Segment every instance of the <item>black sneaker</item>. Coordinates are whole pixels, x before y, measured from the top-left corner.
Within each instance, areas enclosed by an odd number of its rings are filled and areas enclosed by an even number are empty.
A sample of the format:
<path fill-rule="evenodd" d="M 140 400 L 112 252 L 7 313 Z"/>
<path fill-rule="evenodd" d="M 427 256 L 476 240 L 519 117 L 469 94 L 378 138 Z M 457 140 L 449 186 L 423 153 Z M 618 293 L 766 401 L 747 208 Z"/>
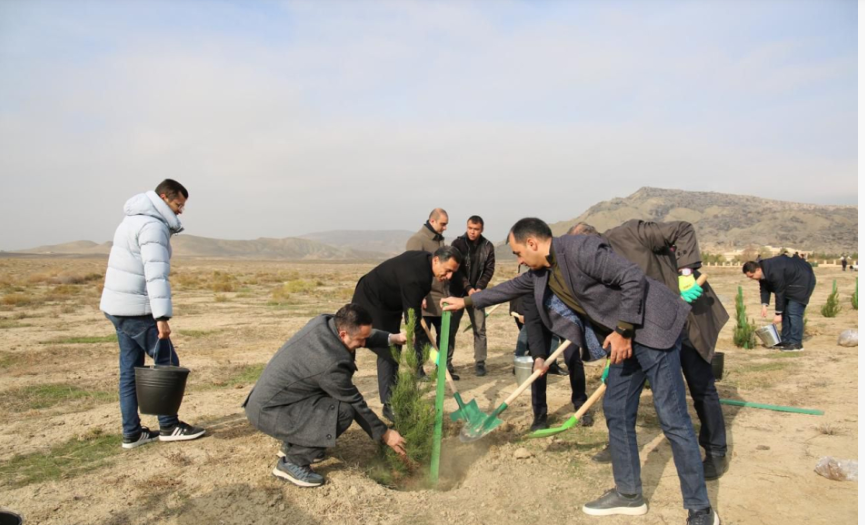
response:
<path fill-rule="evenodd" d="M 301 466 L 288 462 L 285 458 L 281 458 L 276 465 L 272 472 L 273 475 L 279 478 L 284 479 L 300 487 L 317 487 L 324 484 L 324 477 L 316 473 L 308 466 Z"/>
<path fill-rule="evenodd" d="M 568 371 L 559 365 L 555 364 L 550 366 L 548 372 L 549 375 L 566 376 L 568 375 Z"/>
<path fill-rule="evenodd" d="M 455 381 L 461 380 L 460 379 L 460 377 L 457 373 L 454 368 L 451 364 L 448 364 L 447 367 L 449 374 L 450 372 L 451 378 Z"/>
<path fill-rule="evenodd" d="M 589 410 L 581 417 L 580 421 L 580 425 L 584 427 L 589 427 L 593 426 L 594 422 L 594 415 L 593 411 Z"/>
<path fill-rule="evenodd" d="M 615 488 L 608 491 L 602 496 L 596 500 L 585 504 L 582 509 L 584 513 L 594 516 L 598 516 L 619 515 L 617 514 L 636 516 L 643 515 L 648 512 L 648 508 L 642 496 L 638 494 L 630 496 L 622 495 Z"/>
<path fill-rule="evenodd" d="M 706 456 L 703 462 L 704 477 L 706 481 L 711 481 L 719 478 L 728 470 L 728 459 L 724 456 Z"/>
<path fill-rule="evenodd" d="M 483 377 L 483 376 L 487 375 L 487 370 L 483 361 L 480 361 L 475 363 L 475 375 L 479 377 Z"/>
<path fill-rule="evenodd" d="M 791 343 L 787 343 L 779 347 L 779 350 L 783 352 L 798 352 L 803 350 L 803 346 L 801 344 Z"/>
<path fill-rule="evenodd" d="M 720 520 L 716 512 L 710 507 L 697 511 L 689 510 L 689 515 L 687 521 L 687 525 L 720 525 Z"/>
<path fill-rule="evenodd" d="M 607 464 L 612 463 L 611 452 L 609 443 L 602 450 L 591 458 L 591 460 L 597 463 Z"/>
<path fill-rule="evenodd" d="M 532 424 L 529 430 L 533 432 L 535 431 L 549 428 L 547 420 L 547 414 L 543 414 L 541 415 L 535 416 Z"/>
<path fill-rule="evenodd" d="M 132 449 L 145 444 L 155 441 L 159 439 L 159 432 L 153 431 L 146 427 L 141 427 L 140 431 L 137 435 L 127 436 L 123 436 L 122 448 L 127 449 Z"/>
<path fill-rule="evenodd" d="M 417 371 L 416 376 L 417 380 L 422 382 L 426 382 L 430 381 L 430 377 L 428 376 L 422 366 Z"/>
<path fill-rule="evenodd" d="M 181 421 L 176 426 L 165 428 L 160 428 L 159 439 L 161 441 L 180 441 L 193 440 L 201 437 L 206 433 L 205 429 L 193 426 Z"/>

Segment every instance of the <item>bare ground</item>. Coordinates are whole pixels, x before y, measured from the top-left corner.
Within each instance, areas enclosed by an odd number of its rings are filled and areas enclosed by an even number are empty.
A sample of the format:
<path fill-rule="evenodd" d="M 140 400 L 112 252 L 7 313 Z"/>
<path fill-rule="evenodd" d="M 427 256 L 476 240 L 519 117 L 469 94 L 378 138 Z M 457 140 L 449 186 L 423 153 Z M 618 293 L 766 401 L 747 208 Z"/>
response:
<path fill-rule="evenodd" d="M 682 523 L 685 515 L 670 449 L 656 422 L 648 389 L 644 395 L 638 425 L 645 491 L 651 510 L 645 518 L 590 518 L 579 507 L 613 485 L 610 467 L 588 460 L 604 445 L 606 430 L 601 416 L 591 428 L 579 428 L 546 440 L 523 439 L 532 416 L 527 393 L 504 414 L 507 423 L 483 440 L 469 445 L 458 442 L 453 425 L 443 445 L 442 482 L 448 490 L 394 491 L 378 485 L 364 473 L 377 447 L 358 427 L 352 427 L 318 469 L 329 482 L 319 489 L 298 489 L 270 476 L 279 444 L 249 427 L 239 407 L 260 370 L 280 345 L 317 313 L 334 311 L 350 298 L 354 283 L 372 265 L 179 260 L 174 266 L 175 315 L 172 326 L 182 363 L 193 370 L 181 413 L 184 420 L 208 426 L 208 436 L 189 443 L 156 443 L 131 451 L 120 451 L 120 417 L 116 400 L 117 350 L 111 325 L 98 310 L 100 280 L 84 277 L 104 271 L 105 259 L 45 259 L 0 259 L 0 395 L 0 505 L 18 510 L 28 523 L 52 524 L 225 523 L 495 523 Z M 725 524 L 796 523 L 856 523 L 858 484 L 828 480 L 813 472 L 819 457 L 857 458 L 858 423 L 857 390 L 858 349 L 835 345 L 840 330 L 858 327 L 857 314 L 849 304 L 856 274 L 822 267 L 807 318 L 810 336 L 804 352 L 790 356 L 768 349 L 743 350 L 732 347 L 732 320 L 722 334 L 718 349 L 726 353 L 726 377 L 718 384 L 722 398 L 823 409 L 824 417 L 724 406 L 732 459 L 730 470 L 721 480 L 708 483 L 710 496 Z M 458 384 L 467 400 L 473 398 L 488 413 L 516 387 L 511 371 L 516 328 L 502 307 L 489 319 L 490 375 L 478 379 L 471 371 L 471 333 L 459 336 L 455 362 L 463 378 Z M 733 318 L 736 286 L 744 287 L 749 315 L 759 316 L 757 288 L 736 269 L 715 269 L 710 277 Z M 357 382 L 375 411 L 381 410 L 376 390 L 374 354 L 360 350 Z M 570 415 L 568 383 L 564 378 L 552 378 L 549 391 L 550 410 L 560 422 Z M 843 309 L 836 319 L 823 318 L 819 312 L 834 279 L 838 280 Z M 597 387 L 600 367 L 588 367 L 589 389 Z M 515 459 L 517 448 L 529 449 L 532 458 Z M 501 267 L 497 280 L 512 275 L 513 268 Z M 157 428 L 155 417 L 143 416 L 144 423 Z"/>

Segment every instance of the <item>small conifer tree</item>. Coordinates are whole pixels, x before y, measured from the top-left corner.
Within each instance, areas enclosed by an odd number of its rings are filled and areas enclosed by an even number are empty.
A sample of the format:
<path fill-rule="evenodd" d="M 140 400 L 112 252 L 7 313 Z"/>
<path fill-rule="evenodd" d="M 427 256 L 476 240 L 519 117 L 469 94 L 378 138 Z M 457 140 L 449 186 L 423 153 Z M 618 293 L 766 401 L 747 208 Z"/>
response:
<path fill-rule="evenodd" d="M 756 347 L 756 340 L 755 333 L 756 327 L 753 320 L 749 322 L 747 318 L 746 308 L 744 302 L 742 287 L 739 286 L 736 301 L 736 326 L 734 330 L 733 339 L 735 345 L 740 348 L 751 349 Z"/>
<path fill-rule="evenodd" d="M 841 310 L 841 306 L 838 297 L 837 285 L 835 279 L 833 281 L 832 291 L 828 297 L 826 302 L 821 309 L 821 314 L 825 317 L 831 318 L 836 317 Z"/>
<path fill-rule="evenodd" d="M 427 395 L 433 390 L 434 382 L 423 382 L 418 379 L 416 372 L 418 365 L 416 353 L 414 349 L 417 315 L 414 310 L 409 310 L 408 321 L 406 327 L 407 341 L 404 351 L 400 352 L 394 347 L 390 348 L 393 356 L 400 364 L 396 385 L 392 387 L 390 401 L 394 416 L 394 428 L 405 440 L 406 459 L 401 458 L 389 448 L 384 448 L 389 463 L 394 470 L 403 474 L 409 473 L 415 468 L 428 466 L 431 458 L 435 411 L 434 400 Z M 427 343 L 422 350 L 422 357 L 424 362 L 429 358 L 430 347 Z"/>
<path fill-rule="evenodd" d="M 856 281 L 854 293 L 851 298 L 851 303 L 854 310 L 858 310 L 858 279 L 857 277 Z"/>

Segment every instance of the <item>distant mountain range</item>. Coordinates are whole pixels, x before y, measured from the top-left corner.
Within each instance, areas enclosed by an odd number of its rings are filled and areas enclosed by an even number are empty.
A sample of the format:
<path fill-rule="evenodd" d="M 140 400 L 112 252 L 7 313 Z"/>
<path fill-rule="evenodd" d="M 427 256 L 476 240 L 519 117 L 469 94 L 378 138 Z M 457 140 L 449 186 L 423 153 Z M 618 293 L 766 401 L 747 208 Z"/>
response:
<path fill-rule="evenodd" d="M 306 239 L 337 247 L 378 252 L 391 256 L 401 254 L 405 249 L 406 243 L 414 232 L 406 230 L 337 230 L 323 232 L 311 233 L 300 236 L 301 239 Z"/>
<path fill-rule="evenodd" d="M 387 256 L 381 252 L 333 246 L 302 238 L 285 238 L 281 239 L 261 238 L 254 240 L 224 240 L 181 234 L 172 238 L 171 244 L 174 257 L 185 257 L 307 260 L 378 260 L 383 259 Z M 112 242 L 100 244 L 89 241 L 78 241 L 69 243 L 39 247 L 17 252 L 21 253 L 47 255 L 107 255 L 112 247 Z"/>
<path fill-rule="evenodd" d="M 692 223 L 697 231 L 701 250 L 718 253 L 744 248 L 750 245 L 784 247 L 806 251 L 818 251 L 834 253 L 858 251 L 858 207 L 806 204 L 773 200 L 751 196 L 706 192 L 695 192 L 645 187 L 627 197 L 613 199 L 596 204 L 574 219 L 554 223 L 550 225 L 554 235 L 563 235 L 573 225 L 579 222 L 586 222 L 602 232 L 629 220 L 636 219 L 659 222 L 670 221 L 686 221 Z M 513 259 L 511 251 L 506 244 L 499 244 L 496 258 Z"/>
<path fill-rule="evenodd" d="M 786 247 L 794 250 L 838 253 L 858 251 L 858 207 L 804 204 L 765 199 L 756 197 L 708 192 L 693 192 L 644 187 L 626 198 L 617 198 L 596 204 L 576 218 L 550 224 L 554 234 L 561 235 L 578 222 L 586 222 L 603 231 L 631 219 L 662 221 L 685 220 L 695 225 L 702 250 L 718 253 L 754 246 Z M 404 251 L 405 243 L 414 232 L 406 230 L 381 230 L 377 231 L 337 230 L 280 239 L 264 238 L 253 240 L 222 240 L 182 234 L 171 239 L 174 256 L 191 257 L 308 260 L 381 260 Z M 112 247 L 110 242 L 99 244 L 88 240 L 21 250 L 17 254 L 86 255 L 107 255 Z M 514 260 L 508 245 L 500 244 L 497 249 L 497 260 Z"/>

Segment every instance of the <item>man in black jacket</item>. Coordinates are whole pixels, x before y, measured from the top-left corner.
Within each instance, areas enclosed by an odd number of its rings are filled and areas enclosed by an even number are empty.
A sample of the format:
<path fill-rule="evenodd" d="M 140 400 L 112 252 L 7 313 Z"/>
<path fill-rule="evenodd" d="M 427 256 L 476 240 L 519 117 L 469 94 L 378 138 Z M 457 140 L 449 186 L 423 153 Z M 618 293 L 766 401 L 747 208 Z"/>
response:
<path fill-rule="evenodd" d="M 419 314 L 422 310 L 422 303 L 431 290 L 433 279 L 442 282 L 451 279 L 463 259 L 460 252 L 452 247 L 446 246 L 436 250 L 434 254 L 423 251 L 409 251 L 383 262 L 360 279 L 357 283 L 352 302 L 364 306 L 372 315 L 374 328 L 392 333 L 399 332 L 402 318 L 407 318 L 408 310 L 413 309 Z M 384 416 L 392 420 L 392 411 L 389 404 L 391 386 L 395 383 L 399 364 L 391 356 L 389 346 L 370 345 L 370 350 L 377 354 L 378 387 Z M 417 326 L 418 336 L 423 331 Z"/>
<path fill-rule="evenodd" d="M 484 222 L 480 216 L 475 215 L 468 219 L 466 233 L 453 241 L 452 246 L 458 249 L 463 255 L 463 263 L 455 274 L 450 286 L 451 295 L 458 297 L 469 296 L 487 287 L 495 272 L 495 246 L 483 236 Z M 472 326 L 474 341 L 474 350 L 475 372 L 477 376 L 486 376 L 485 361 L 487 357 L 486 318 L 485 310 L 468 307 L 465 310 Z M 463 311 L 454 312 L 452 321 L 447 363 L 454 380 L 459 378 L 453 375 L 452 359 L 455 346 L 455 341 Z"/>
<path fill-rule="evenodd" d="M 321 315 L 314 318 L 285 344 L 269 362 L 243 405 L 250 423 L 263 432 L 283 442 L 282 455 L 272 473 L 298 486 L 315 487 L 324 483 L 324 478 L 311 469 L 310 464 L 323 458 L 325 448 L 335 446 L 336 440 L 355 420 L 373 440 L 384 442 L 400 455 L 404 455 L 404 440 L 396 430 L 389 429 L 369 408 L 351 378 L 356 371 L 355 350 L 366 345 L 382 346 L 404 344 L 406 335 L 372 329 L 372 317 L 361 305 L 347 304 L 334 315 Z"/>
<path fill-rule="evenodd" d="M 508 243 L 520 262 L 527 264 L 533 271 L 464 299 L 452 298 L 445 310 L 458 310 L 466 305 L 484 307 L 507 301 L 528 293 L 532 293 L 543 324 L 567 340 L 581 344 L 595 355 L 601 348 L 608 349 L 611 362 L 604 401 L 604 410 L 610 435 L 615 487 L 596 500 L 584 505 L 582 511 L 590 515 L 641 515 L 649 511 L 642 496 L 639 453 L 635 426 L 641 391 L 647 377 L 652 385 L 655 408 L 661 427 L 671 446 L 690 525 L 717 525 L 719 520 L 709 501 L 697 439 L 688 413 L 680 361 L 681 335 L 691 307 L 661 283 L 649 278 L 634 264 L 619 256 L 600 237 L 579 235 L 553 238 L 549 225 L 538 219 L 526 218 L 517 222 L 511 229 Z M 537 359 L 536 370 L 543 370 L 543 361 Z"/>
<path fill-rule="evenodd" d="M 761 313 L 762 317 L 767 317 L 770 297 L 773 292 L 776 298 L 774 323 L 782 323 L 781 343 L 777 347 L 783 351 L 801 351 L 804 327 L 804 313 L 817 281 L 812 268 L 808 262 L 800 258 L 788 258 L 781 255 L 759 261 L 748 261 L 743 266 L 743 272 L 748 278 L 759 281 L 762 308 Z"/>

